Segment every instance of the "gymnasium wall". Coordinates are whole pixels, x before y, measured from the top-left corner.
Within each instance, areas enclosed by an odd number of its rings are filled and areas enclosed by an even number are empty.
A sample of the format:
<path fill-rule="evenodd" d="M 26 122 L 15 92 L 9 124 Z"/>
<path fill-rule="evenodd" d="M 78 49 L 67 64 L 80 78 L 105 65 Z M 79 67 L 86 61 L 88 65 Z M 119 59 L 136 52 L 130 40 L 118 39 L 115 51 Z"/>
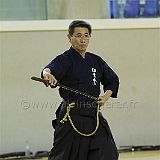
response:
<path fill-rule="evenodd" d="M 74 19 L 77 17 L 83 19 L 85 18 L 90 19 L 95 19 L 110 18 L 110 11 L 109 7 L 110 5 L 108 0 L 47 0 L 48 15 L 48 19 Z"/>
<path fill-rule="evenodd" d="M 12 1 L 8 0 L 0 0 L 0 19 L 1 21 L 5 21 L 22 20 L 22 21 L 27 20 L 37 20 L 58 19 L 73 19 L 78 18 L 85 19 L 83 18 L 90 19 L 103 19 L 110 18 L 110 1 L 106 0 L 26 0 L 16 0 Z"/>
<path fill-rule="evenodd" d="M 2 26 L 0 34 L 0 94 L 0 154 L 15 151 L 23 151 L 25 147 L 26 141 L 29 143 L 33 152 L 40 150 L 48 150 L 52 147 L 53 131 L 51 124 L 51 120 L 55 117 L 54 113 L 61 100 L 58 94 L 58 89 L 47 88 L 41 84 L 30 80 L 31 75 L 40 76 L 41 71 L 45 65 L 57 55 L 70 47 L 67 37 L 67 32 L 66 28 L 58 30 L 51 29 L 50 25 L 50 29 L 28 30 L 6 30 Z M 160 139 L 160 90 L 160 30 L 156 27 L 147 28 L 143 27 L 132 28 L 130 27 L 107 27 L 109 26 L 104 26 L 99 29 L 94 27 L 88 50 L 93 52 L 104 58 L 107 62 L 119 76 L 120 80 L 120 86 L 118 99 L 110 99 L 108 103 L 102 108 L 103 115 L 107 119 L 112 131 L 118 147 L 132 145 L 160 145 Z M 50 22 L 54 26 L 58 23 Z"/>

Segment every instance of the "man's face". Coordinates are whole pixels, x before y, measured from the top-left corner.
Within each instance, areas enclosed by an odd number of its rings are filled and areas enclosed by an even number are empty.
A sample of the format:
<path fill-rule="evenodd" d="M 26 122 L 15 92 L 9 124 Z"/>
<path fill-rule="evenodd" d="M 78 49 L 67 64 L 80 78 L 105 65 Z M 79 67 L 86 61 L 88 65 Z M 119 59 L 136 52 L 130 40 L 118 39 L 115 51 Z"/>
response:
<path fill-rule="evenodd" d="M 87 51 L 86 50 L 88 46 L 90 37 L 89 32 L 87 28 L 77 27 L 75 29 L 74 27 L 74 32 L 72 36 L 69 35 L 69 39 L 71 44 L 73 45 L 71 46 L 79 52 L 79 53 L 83 53 Z"/>

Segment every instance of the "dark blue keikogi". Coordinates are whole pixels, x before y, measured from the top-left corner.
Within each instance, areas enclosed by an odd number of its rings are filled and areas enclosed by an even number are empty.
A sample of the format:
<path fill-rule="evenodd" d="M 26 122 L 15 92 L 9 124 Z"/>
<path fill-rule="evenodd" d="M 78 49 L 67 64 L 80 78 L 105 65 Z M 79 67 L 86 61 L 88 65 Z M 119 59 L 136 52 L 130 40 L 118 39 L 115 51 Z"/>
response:
<path fill-rule="evenodd" d="M 101 82 L 104 87 L 104 91 L 108 90 L 112 90 L 113 92 L 112 97 L 116 98 L 117 96 L 118 89 L 119 83 L 118 78 L 117 76 L 109 66 L 98 56 L 91 53 L 87 52 L 84 59 L 77 51 L 76 51 L 71 47 L 69 50 L 58 56 L 47 65 L 46 67 L 50 69 L 52 73 L 55 77 L 60 83 L 79 90 L 87 93 L 96 97 L 98 97 L 100 93 L 100 84 Z M 89 100 L 86 97 L 78 95 L 60 88 L 59 90 L 60 94 L 61 97 L 66 100 L 71 99 L 77 101 L 77 99 L 80 101 L 85 101 Z"/>

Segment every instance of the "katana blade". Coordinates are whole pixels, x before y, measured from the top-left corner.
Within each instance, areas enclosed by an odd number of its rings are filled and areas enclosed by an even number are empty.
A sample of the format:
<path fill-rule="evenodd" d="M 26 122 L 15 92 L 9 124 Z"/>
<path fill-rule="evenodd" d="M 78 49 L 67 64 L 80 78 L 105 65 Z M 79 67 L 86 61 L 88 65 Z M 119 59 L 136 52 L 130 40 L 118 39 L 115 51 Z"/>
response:
<path fill-rule="evenodd" d="M 49 86 L 52 88 L 56 88 L 58 85 L 59 87 L 64 89 L 75 93 L 89 98 L 97 101 L 99 99 L 97 97 L 90 95 L 86 93 L 73 88 L 63 85 L 59 83 L 58 82 L 55 86 L 51 85 Z M 31 76 L 31 79 L 39 82 L 43 82 L 45 85 L 49 85 L 49 81 L 38 77 L 33 76 L 32 78 Z"/>

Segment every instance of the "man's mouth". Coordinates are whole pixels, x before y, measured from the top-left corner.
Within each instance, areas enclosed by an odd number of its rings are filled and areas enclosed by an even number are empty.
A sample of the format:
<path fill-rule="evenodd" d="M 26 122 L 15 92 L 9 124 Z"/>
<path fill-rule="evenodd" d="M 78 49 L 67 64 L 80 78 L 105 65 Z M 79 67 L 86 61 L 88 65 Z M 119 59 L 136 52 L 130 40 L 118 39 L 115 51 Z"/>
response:
<path fill-rule="evenodd" d="M 82 48 L 87 47 L 85 46 L 87 45 L 83 44 L 79 46 Z"/>

